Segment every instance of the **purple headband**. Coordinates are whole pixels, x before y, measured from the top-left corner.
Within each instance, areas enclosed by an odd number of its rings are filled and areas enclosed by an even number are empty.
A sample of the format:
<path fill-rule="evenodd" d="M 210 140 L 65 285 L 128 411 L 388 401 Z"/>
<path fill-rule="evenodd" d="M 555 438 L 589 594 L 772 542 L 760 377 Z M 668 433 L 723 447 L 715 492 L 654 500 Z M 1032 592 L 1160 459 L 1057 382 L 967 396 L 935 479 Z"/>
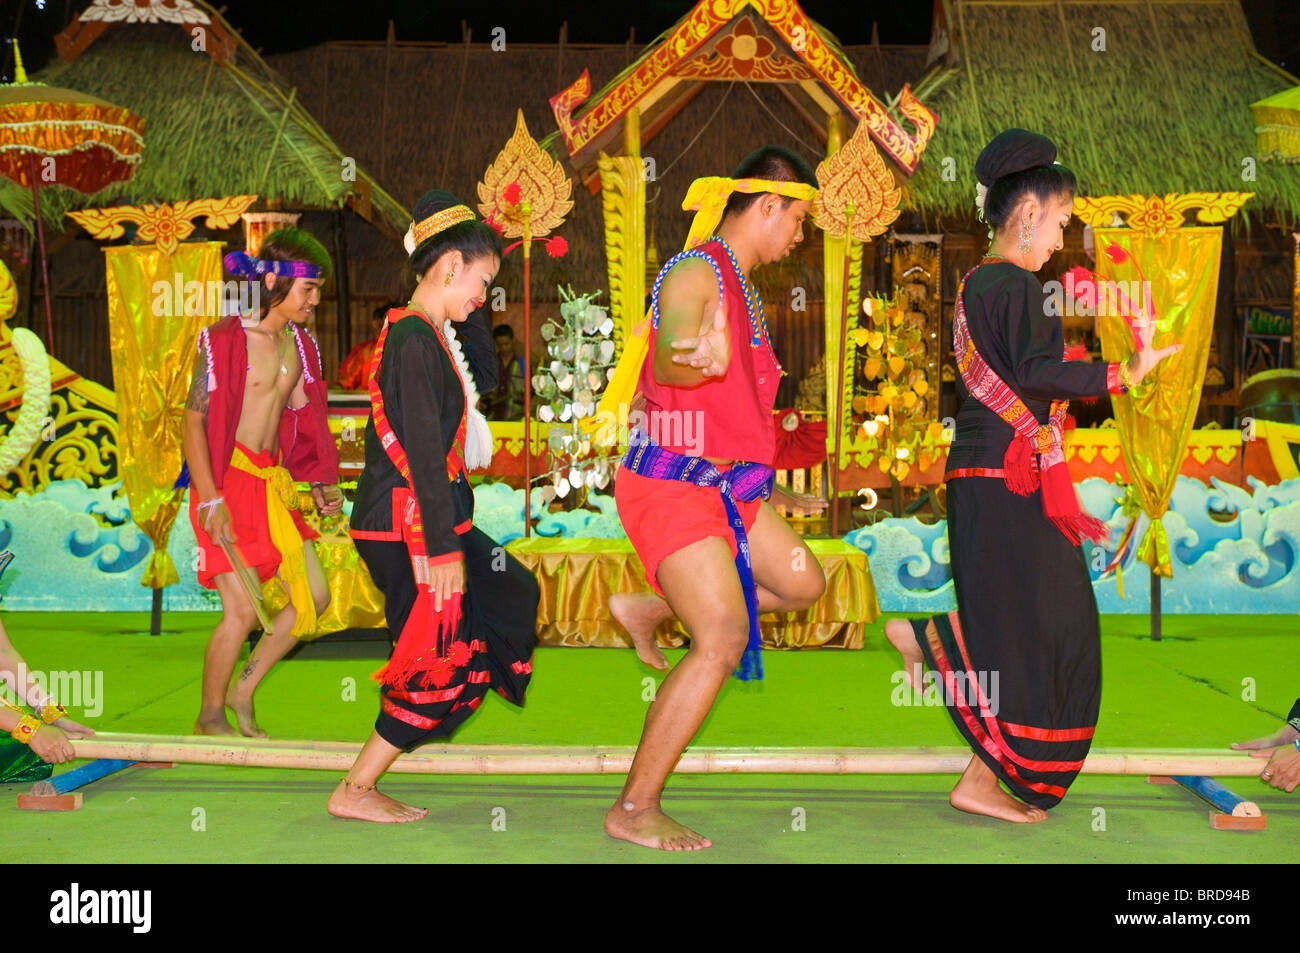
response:
<path fill-rule="evenodd" d="M 259 276 L 270 273 L 280 276 L 315 278 L 320 277 L 321 268 L 314 264 L 302 261 L 284 261 L 259 259 L 242 252 L 231 252 L 224 256 L 224 266 L 231 274 L 247 277 Z"/>

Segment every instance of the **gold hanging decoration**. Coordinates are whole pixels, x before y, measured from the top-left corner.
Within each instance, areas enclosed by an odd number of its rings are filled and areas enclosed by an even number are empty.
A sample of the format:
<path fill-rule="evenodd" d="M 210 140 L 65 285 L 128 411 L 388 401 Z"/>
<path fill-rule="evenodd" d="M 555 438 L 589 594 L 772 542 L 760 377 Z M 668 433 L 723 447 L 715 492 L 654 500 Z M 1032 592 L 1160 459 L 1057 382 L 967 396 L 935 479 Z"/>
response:
<path fill-rule="evenodd" d="M 816 172 L 820 188 L 812 206 L 814 221 L 832 238 L 843 238 L 847 232 L 854 241 L 865 242 L 884 232 L 900 213 L 901 191 L 872 140 L 866 124 L 860 122 L 853 136 L 836 152 L 821 162 Z"/>
<path fill-rule="evenodd" d="M 520 108 L 513 134 L 497 157 L 487 169 L 477 189 L 480 202 L 478 208 L 484 219 L 497 223 L 506 238 L 537 238 L 548 234 L 560 226 L 574 205 L 571 199 L 572 184 L 562 168 L 529 134 Z M 517 184 L 519 193 L 507 196 L 507 190 Z"/>

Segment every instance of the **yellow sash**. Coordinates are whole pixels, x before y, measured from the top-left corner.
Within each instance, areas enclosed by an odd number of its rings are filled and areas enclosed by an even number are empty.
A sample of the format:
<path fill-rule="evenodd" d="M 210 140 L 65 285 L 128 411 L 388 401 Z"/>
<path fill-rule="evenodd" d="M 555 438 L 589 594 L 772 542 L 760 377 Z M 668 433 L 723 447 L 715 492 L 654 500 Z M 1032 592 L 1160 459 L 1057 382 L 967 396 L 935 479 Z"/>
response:
<path fill-rule="evenodd" d="M 296 618 L 290 636 L 297 637 L 314 632 L 317 625 L 317 614 L 307 575 L 303 546 L 304 542 L 290 513 L 299 508 L 299 498 L 292 477 L 283 466 L 257 467 L 237 445 L 231 458 L 230 467 L 259 478 L 265 482 L 268 525 L 272 543 L 280 553 L 281 563 L 278 574 L 289 595 L 290 602 L 296 611 Z"/>
<path fill-rule="evenodd" d="M 703 177 L 693 181 L 682 203 L 682 209 L 696 211 L 684 247 L 689 250 L 712 236 L 720 222 L 728 200 L 733 192 L 755 193 L 769 192 L 797 199 L 811 200 L 818 190 L 807 183 L 757 179 L 734 179 L 723 177 Z M 649 348 L 650 316 L 648 312 L 643 320 L 625 336 L 622 353 L 599 403 L 597 414 L 583 423 L 589 428 L 598 428 L 597 434 L 618 434 L 615 426 L 605 426 L 621 420 L 620 406 L 630 404 L 635 394 L 636 385 Z"/>

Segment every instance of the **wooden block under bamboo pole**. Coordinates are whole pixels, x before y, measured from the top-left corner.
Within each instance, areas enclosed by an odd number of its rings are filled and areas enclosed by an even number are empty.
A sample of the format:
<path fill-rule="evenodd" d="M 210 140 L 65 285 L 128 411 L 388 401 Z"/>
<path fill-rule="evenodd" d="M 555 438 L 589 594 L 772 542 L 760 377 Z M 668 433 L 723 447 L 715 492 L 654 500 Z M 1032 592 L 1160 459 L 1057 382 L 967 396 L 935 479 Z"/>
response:
<path fill-rule="evenodd" d="M 971 755 L 965 748 L 690 748 L 675 768 L 678 773 L 872 774 L 953 774 L 963 772 Z M 128 740 L 104 735 L 70 740 L 77 757 L 341 771 L 348 770 L 362 746 L 343 742 L 303 742 L 195 736 L 134 736 Z M 462 774 L 625 774 L 635 753 L 633 747 L 495 746 L 428 746 L 398 758 L 391 770 L 400 773 Z M 1215 749 L 1098 749 L 1088 756 L 1082 773 L 1129 775 L 1209 775 L 1243 777 L 1258 776 L 1264 762 L 1245 753 L 1225 752 Z"/>

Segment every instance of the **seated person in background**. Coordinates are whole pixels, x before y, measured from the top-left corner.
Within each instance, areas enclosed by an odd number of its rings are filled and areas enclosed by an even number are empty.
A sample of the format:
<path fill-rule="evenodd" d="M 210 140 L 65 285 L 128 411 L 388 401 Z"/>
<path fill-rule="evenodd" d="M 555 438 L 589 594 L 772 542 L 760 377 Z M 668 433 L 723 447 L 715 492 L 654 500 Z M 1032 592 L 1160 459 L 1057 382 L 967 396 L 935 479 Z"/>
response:
<path fill-rule="evenodd" d="M 1300 783 L 1300 699 L 1297 699 L 1289 713 L 1287 722 L 1274 734 L 1249 741 L 1233 743 L 1230 747 L 1235 750 L 1248 750 L 1256 757 L 1268 757 L 1269 761 L 1260 776 L 1261 780 L 1280 790 L 1292 793 Z"/>
<path fill-rule="evenodd" d="M 339 389 L 345 391 L 364 391 L 367 386 L 366 374 L 381 330 L 390 309 L 403 307 L 403 303 L 399 301 L 391 301 L 374 310 L 371 319 L 371 333 L 370 337 L 354 346 L 340 366 L 336 383 Z"/>
<path fill-rule="evenodd" d="M 513 328 L 507 324 L 499 324 L 494 328 L 493 337 L 497 353 L 499 382 L 494 389 L 483 394 L 482 401 L 484 415 L 490 420 L 522 420 L 524 407 L 524 389 L 526 385 L 524 375 L 523 358 L 516 353 Z"/>

